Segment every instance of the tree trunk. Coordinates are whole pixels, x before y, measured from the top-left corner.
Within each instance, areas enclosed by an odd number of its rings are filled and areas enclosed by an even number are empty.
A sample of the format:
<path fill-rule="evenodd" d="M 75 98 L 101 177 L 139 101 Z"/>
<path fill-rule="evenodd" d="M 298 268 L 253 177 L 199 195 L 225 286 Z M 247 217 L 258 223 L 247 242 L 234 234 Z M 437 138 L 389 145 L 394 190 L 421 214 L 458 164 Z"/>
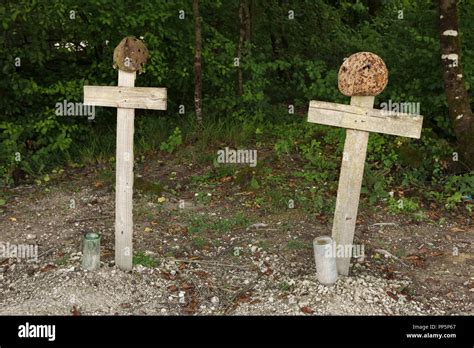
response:
<path fill-rule="evenodd" d="M 251 1 L 247 0 L 245 0 L 244 12 L 245 24 L 245 40 L 246 42 L 250 42 L 251 40 Z"/>
<path fill-rule="evenodd" d="M 193 0 L 193 10 L 195 33 L 195 45 L 194 68 L 194 72 L 195 76 L 194 81 L 195 87 L 194 98 L 194 102 L 196 118 L 199 123 L 202 123 L 202 40 L 201 19 L 199 11 L 199 0 Z"/>
<path fill-rule="evenodd" d="M 238 72 L 237 83 L 237 92 L 238 96 L 242 96 L 243 92 L 243 71 L 241 66 L 242 60 L 242 52 L 246 44 L 248 44 L 250 40 L 250 28 L 251 30 L 250 21 L 250 5 L 248 0 L 240 0 L 239 7 L 239 40 L 238 40 L 236 56 L 238 60 L 239 64 L 237 67 Z"/>
<path fill-rule="evenodd" d="M 472 169 L 474 168 L 474 124 L 472 111 L 470 107 L 470 103 L 469 96 L 465 87 L 461 59 L 461 49 L 459 35 L 459 28 L 457 6 L 457 0 L 439 0 L 439 10 L 440 18 L 439 22 L 440 36 L 440 42 L 442 57 L 443 75 L 445 90 L 449 111 L 449 116 L 457 139 L 457 143 L 460 153 L 460 157 L 466 165 Z"/>
<path fill-rule="evenodd" d="M 375 17 L 376 16 L 381 4 L 380 5 L 380 0 L 368 0 L 368 6 L 369 14 L 371 17 Z"/>

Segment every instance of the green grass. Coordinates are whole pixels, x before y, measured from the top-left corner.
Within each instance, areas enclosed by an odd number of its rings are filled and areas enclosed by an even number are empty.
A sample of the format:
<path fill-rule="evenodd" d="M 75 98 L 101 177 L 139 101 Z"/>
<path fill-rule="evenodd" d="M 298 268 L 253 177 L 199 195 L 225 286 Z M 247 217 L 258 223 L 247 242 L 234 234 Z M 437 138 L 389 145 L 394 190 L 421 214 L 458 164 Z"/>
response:
<path fill-rule="evenodd" d="M 235 228 L 239 228 L 247 226 L 249 223 L 249 219 L 245 217 L 243 213 L 240 212 L 235 215 L 229 218 L 219 219 L 214 219 L 210 217 L 200 216 L 195 216 L 191 217 L 188 228 L 189 234 L 199 234 L 204 232 L 208 232 L 220 234 L 226 233 Z"/>
<path fill-rule="evenodd" d="M 279 286 L 282 291 L 285 292 L 289 292 L 291 289 L 293 287 L 286 282 L 281 282 Z"/>
<path fill-rule="evenodd" d="M 153 268 L 157 266 L 157 262 L 156 261 L 152 256 L 148 255 L 146 255 L 143 251 L 139 251 L 133 257 L 133 264 L 136 265 L 141 265 L 146 267 Z"/>
<path fill-rule="evenodd" d="M 69 259 L 69 255 L 66 255 L 56 260 L 55 263 L 60 266 L 67 264 L 67 263 Z"/>
<path fill-rule="evenodd" d="M 199 237 L 197 237 L 192 239 L 192 243 L 196 248 L 201 249 L 207 245 L 209 245 L 209 243 L 207 239 Z"/>
<path fill-rule="evenodd" d="M 289 242 L 288 240 L 287 247 L 292 250 L 310 249 L 311 247 L 312 246 L 304 242 L 297 240 L 290 240 Z"/>

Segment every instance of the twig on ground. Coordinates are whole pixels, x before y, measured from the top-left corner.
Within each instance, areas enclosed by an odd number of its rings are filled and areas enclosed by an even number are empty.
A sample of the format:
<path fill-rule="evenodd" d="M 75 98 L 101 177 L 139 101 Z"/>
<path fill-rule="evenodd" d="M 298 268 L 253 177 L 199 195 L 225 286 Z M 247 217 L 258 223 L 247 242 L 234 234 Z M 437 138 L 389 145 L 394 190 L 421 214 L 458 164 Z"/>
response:
<path fill-rule="evenodd" d="M 112 218 L 115 216 L 113 215 L 101 215 L 103 216 L 94 217 L 79 219 L 70 220 L 66 220 L 66 222 L 71 223 L 81 222 L 94 220 L 105 219 Z"/>
<path fill-rule="evenodd" d="M 383 249 L 376 249 L 373 251 L 382 254 L 387 257 L 392 258 L 398 261 L 402 264 L 407 267 L 409 267 L 409 265 L 404 262 L 404 261 L 387 251 Z"/>
<path fill-rule="evenodd" d="M 228 314 L 229 311 L 233 305 L 235 300 L 246 293 L 247 292 L 253 289 L 261 278 L 266 274 L 264 273 L 259 273 L 259 275 L 251 282 L 246 286 L 241 289 L 234 294 L 223 309 L 222 314 Z"/>
<path fill-rule="evenodd" d="M 51 248 L 38 255 L 38 258 L 49 255 L 54 249 L 55 248 Z"/>
<path fill-rule="evenodd" d="M 206 260 L 188 260 L 184 259 L 166 258 L 167 260 L 175 262 L 194 263 L 207 265 L 214 266 L 218 266 L 236 268 L 247 270 L 248 270 L 252 267 L 247 266 L 243 266 L 234 264 L 224 263 L 218 261 Z"/>
<path fill-rule="evenodd" d="M 374 226 L 397 226 L 400 224 L 392 222 L 387 222 L 385 223 L 381 222 L 379 223 L 375 223 L 371 225 Z"/>

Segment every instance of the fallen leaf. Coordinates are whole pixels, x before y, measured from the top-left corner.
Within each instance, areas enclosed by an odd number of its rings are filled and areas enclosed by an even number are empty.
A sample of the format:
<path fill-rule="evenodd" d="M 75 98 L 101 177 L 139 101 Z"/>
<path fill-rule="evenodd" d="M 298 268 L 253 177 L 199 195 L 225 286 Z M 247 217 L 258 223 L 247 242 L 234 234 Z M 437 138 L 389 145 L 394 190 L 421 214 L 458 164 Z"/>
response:
<path fill-rule="evenodd" d="M 178 287 L 175 285 L 171 285 L 167 287 L 168 291 L 172 292 L 176 292 L 178 291 Z"/>
<path fill-rule="evenodd" d="M 98 181 L 94 183 L 95 188 L 99 188 L 102 187 L 104 183 L 102 181 Z"/>
<path fill-rule="evenodd" d="M 398 296 L 392 292 L 390 291 L 385 292 L 393 299 L 396 300 L 398 300 Z"/>
<path fill-rule="evenodd" d="M 166 198 L 165 197 L 161 197 L 159 198 L 158 199 L 158 203 L 162 203 L 166 201 Z"/>
<path fill-rule="evenodd" d="M 12 222 L 16 222 L 18 220 L 14 217 L 10 217 L 10 219 Z"/>
<path fill-rule="evenodd" d="M 233 177 L 231 176 L 224 176 L 226 177 L 222 177 L 219 181 L 223 183 L 226 182 L 232 181 Z"/>
<path fill-rule="evenodd" d="M 421 254 L 425 254 L 429 252 L 429 249 L 424 246 L 420 248 L 419 249 L 419 253 Z"/>
<path fill-rule="evenodd" d="M 200 270 L 198 271 L 193 272 L 201 278 L 205 278 L 209 276 L 209 273 Z"/>
<path fill-rule="evenodd" d="M 74 305 L 73 306 L 71 312 L 73 316 L 80 316 L 81 314 L 80 310 Z"/>
<path fill-rule="evenodd" d="M 241 295 L 236 299 L 236 303 L 249 303 L 251 298 L 251 291 L 249 291 Z"/>
<path fill-rule="evenodd" d="M 315 215 L 316 219 L 322 222 L 326 222 L 328 219 L 329 218 L 325 215 L 319 214 L 321 213 L 316 213 Z"/>
<path fill-rule="evenodd" d="M 424 261 L 425 261 L 424 257 L 420 256 L 421 255 L 411 254 L 413 255 L 409 255 L 405 257 L 404 258 L 404 259 L 409 260 L 413 265 L 417 267 L 421 267 L 424 265 Z"/>
<path fill-rule="evenodd" d="M 454 228 L 453 226 L 450 230 L 450 232 L 455 232 L 453 233 L 460 232 L 465 232 L 466 230 L 462 228 L 454 226 Z"/>
<path fill-rule="evenodd" d="M 148 227 L 145 227 L 144 232 L 151 232 L 154 231 L 150 228 Z"/>
<path fill-rule="evenodd" d="M 180 288 L 183 290 L 189 290 L 194 288 L 194 286 L 189 284 L 185 282 L 181 284 Z"/>
<path fill-rule="evenodd" d="M 56 268 L 58 268 L 55 265 L 49 264 L 47 265 L 41 269 L 40 268 L 40 272 L 47 272 Z"/>
<path fill-rule="evenodd" d="M 409 255 L 404 257 L 405 259 L 410 260 L 422 260 L 423 258 L 421 256 L 413 254 L 414 255 Z"/>
<path fill-rule="evenodd" d="M 305 307 L 301 307 L 300 310 L 304 313 L 309 314 L 313 314 L 314 312 L 315 311 L 310 308 L 306 306 Z"/>
<path fill-rule="evenodd" d="M 198 302 L 195 295 L 193 294 L 192 294 L 188 303 L 187 306 L 184 307 L 183 310 L 186 314 L 194 314 L 196 311 L 198 306 Z"/>
<path fill-rule="evenodd" d="M 174 280 L 176 276 L 172 276 L 170 272 L 165 271 L 161 271 L 161 274 L 164 279 L 169 280 Z"/>
<path fill-rule="evenodd" d="M 264 260 L 264 265 L 267 267 L 264 273 L 266 275 L 271 275 L 273 272 L 272 268 L 271 268 L 269 263 L 265 261 Z"/>

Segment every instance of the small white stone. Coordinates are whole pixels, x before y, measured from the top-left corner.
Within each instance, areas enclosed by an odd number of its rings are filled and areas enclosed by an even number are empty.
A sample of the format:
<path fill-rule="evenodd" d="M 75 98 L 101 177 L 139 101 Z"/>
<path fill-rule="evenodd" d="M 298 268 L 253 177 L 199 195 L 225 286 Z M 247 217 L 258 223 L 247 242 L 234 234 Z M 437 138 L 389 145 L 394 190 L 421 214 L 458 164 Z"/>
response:
<path fill-rule="evenodd" d="M 36 235 L 32 234 L 27 234 L 26 239 L 29 240 L 36 239 Z"/>
<path fill-rule="evenodd" d="M 216 296 L 215 296 L 211 298 L 211 303 L 215 304 L 215 305 L 219 303 L 219 298 Z"/>

